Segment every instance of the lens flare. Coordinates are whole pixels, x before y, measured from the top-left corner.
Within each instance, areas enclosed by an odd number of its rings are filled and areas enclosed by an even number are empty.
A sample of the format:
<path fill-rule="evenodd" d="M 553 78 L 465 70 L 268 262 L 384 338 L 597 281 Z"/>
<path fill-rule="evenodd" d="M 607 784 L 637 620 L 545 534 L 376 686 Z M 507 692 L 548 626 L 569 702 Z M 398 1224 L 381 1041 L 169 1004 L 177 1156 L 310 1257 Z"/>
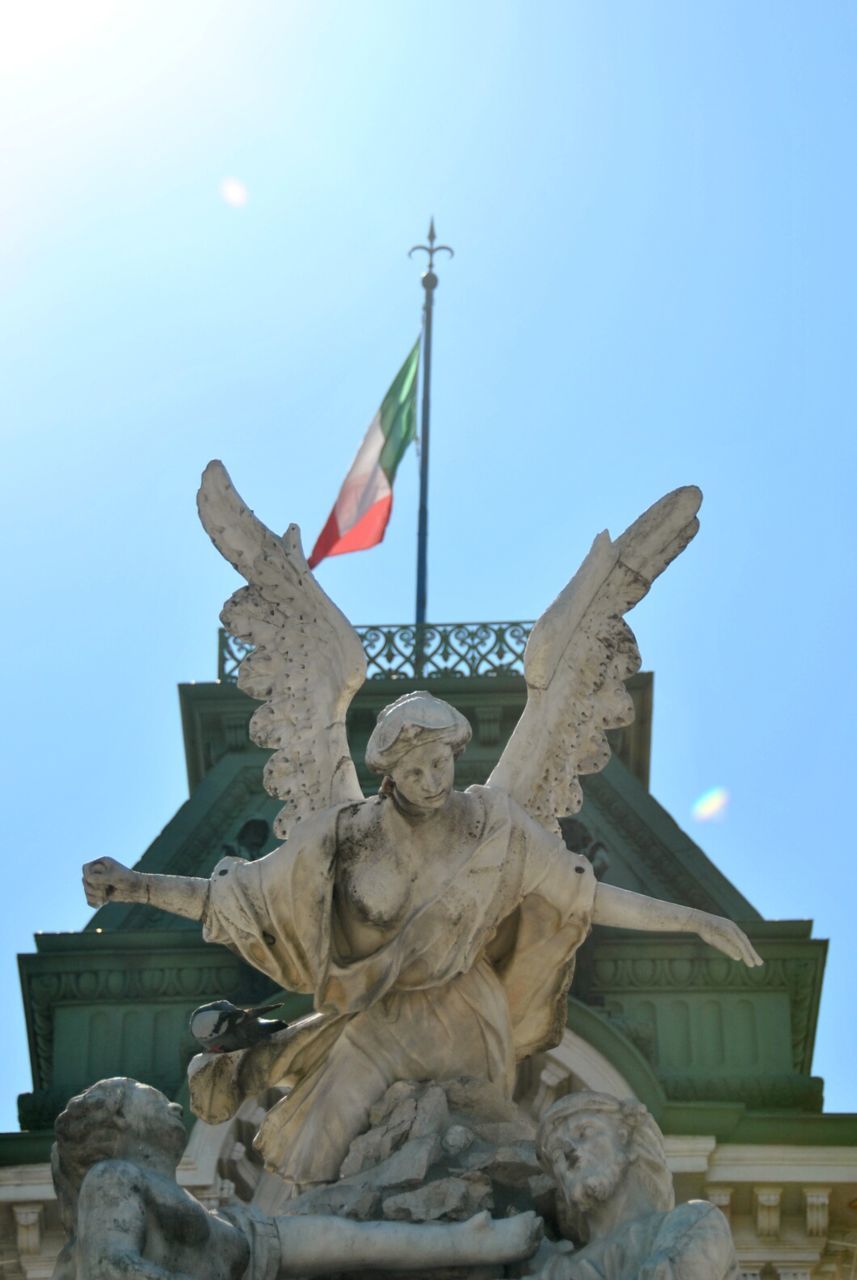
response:
<path fill-rule="evenodd" d="M 692 808 L 692 815 L 695 820 L 702 822 L 722 819 L 725 815 L 729 800 L 729 794 L 726 788 L 717 785 L 707 790 L 697 799 Z"/>
<path fill-rule="evenodd" d="M 243 182 L 233 177 L 227 177 L 220 183 L 220 193 L 223 200 L 232 207 L 242 207 L 248 203 L 248 191 Z"/>

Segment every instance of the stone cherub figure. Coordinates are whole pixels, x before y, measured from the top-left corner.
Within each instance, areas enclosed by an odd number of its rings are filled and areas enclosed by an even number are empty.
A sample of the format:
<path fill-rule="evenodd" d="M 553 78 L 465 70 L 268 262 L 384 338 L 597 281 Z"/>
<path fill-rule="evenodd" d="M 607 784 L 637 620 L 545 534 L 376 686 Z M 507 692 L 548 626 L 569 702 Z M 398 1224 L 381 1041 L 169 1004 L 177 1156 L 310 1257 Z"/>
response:
<path fill-rule="evenodd" d="M 271 1218 L 237 1201 L 217 1211 L 207 1209 L 176 1183 L 176 1170 L 186 1139 L 180 1108 L 157 1090 L 125 1077 L 101 1081 L 70 1101 L 58 1119 L 51 1166 L 67 1240 L 54 1270 L 54 1280 L 243 1280 L 277 1280 L 284 1277 L 375 1270 L 405 1271 L 437 1267 L 480 1266 L 525 1258 L 534 1251 L 541 1224 L 533 1212 L 498 1221 L 483 1213 L 456 1224 L 361 1223 L 327 1215 Z"/>
<path fill-rule="evenodd" d="M 366 658 L 359 637 L 309 573 L 295 525 L 281 538 L 268 531 L 242 503 L 220 462 L 207 467 L 199 496 L 200 518 L 216 545 L 250 584 L 233 595 L 221 614 L 225 627 L 255 648 L 240 666 L 239 687 L 265 703 L 252 717 L 250 733 L 256 744 L 277 749 L 265 768 L 266 787 L 285 802 L 274 829 L 287 843 L 256 862 L 226 856 L 207 879 L 137 873 L 106 857 L 86 866 L 86 898 L 94 907 L 110 900 L 141 902 L 202 922 L 205 939 L 226 945 L 285 989 L 313 994 L 317 1013 L 255 1049 L 195 1060 L 191 1096 L 195 1114 L 213 1123 L 232 1116 L 244 1097 L 281 1084 L 291 1088 L 263 1120 L 255 1141 L 268 1167 L 298 1186 L 334 1180 L 351 1140 L 366 1127 L 370 1108 L 396 1079 L 485 1077 L 511 1096 L 516 1062 L 560 1041 L 574 956 L 593 923 L 648 930 L 693 932 L 736 961 L 762 963 L 742 931 L 729 920 L 596 882 L 587 858 L 569 853 L 560 837 L 557 816 L 577 812 L 583 800 L 578 776 L 603 769 L 610 755 L 605 731 L 631 722 L 634 710 L 623 681 L 640 666 L 635 640 L 622 617 L 696 533 L 699 490 L 683 488 L 660 500 L 616 541 L 600 534 L 580 570 L 532 630 L 525 657 L 528 704 L 488 784 L 454 791 L 454 762 L 471 735 L 463 715 L 426 692 L 410 693 L 382 711 L 368 745 L 367 764 L 384 778 L 378 795 L 364 800 L 346 741 L 346 711 L 366 675 Z"/>
<path fill-rule="evenodd" d="M 737 1280 L 739 1272 L 729 1225 L 721 1210 L 706 1201 L 692 1201 L 675 1207 L 672 1179 L 666 1164 L 662 1134 L 647 1109 L 637 1102 L 583 1090 L 560 1099 L 543 1116 L 536 1139 L 540 1162 L 556 1183 L 559 1226 L 565 1239 L 557 1247 L 544 1242 L 528 1273 L 542 1280 Z"/>

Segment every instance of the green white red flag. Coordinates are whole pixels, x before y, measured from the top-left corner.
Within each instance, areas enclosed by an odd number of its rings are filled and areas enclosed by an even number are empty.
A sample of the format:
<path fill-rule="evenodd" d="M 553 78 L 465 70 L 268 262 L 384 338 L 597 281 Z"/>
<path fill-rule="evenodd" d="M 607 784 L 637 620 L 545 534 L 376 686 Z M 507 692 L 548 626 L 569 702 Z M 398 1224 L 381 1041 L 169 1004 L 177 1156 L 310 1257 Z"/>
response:
<path fill-rule="evenodd" d="M 416 385 L 420 343 L 418 339 L 399 371 L 370 425 L 342 486 L 333 508 L 308 560 L 309 567 L 313 568 L 325 557 L 369 548 L 382 541 L 392 508 L 392 485 L 399 463 L 407 447 L 416 436 Z"/>

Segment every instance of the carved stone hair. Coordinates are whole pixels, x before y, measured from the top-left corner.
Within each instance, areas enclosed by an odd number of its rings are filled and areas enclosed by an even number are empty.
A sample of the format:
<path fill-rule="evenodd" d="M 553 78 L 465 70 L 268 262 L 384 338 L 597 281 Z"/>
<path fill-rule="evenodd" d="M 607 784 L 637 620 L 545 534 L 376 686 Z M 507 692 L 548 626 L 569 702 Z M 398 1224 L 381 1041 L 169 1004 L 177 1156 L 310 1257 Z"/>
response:
<path fill-rule="evenodd" d="M 115 1158 L 128 1127 L 126 1112 L 131 1092 L 137 1083 L 123 1076 L 101 1081 L 69 1100 L 65 1109 L 58 1117 L 55 1124 L 56 1139 L 51 1159 L 55 1183 L 62 1208 L 70 1202 L 75 1202 L 84 1176 L 91 1167 L 100 1161 Z"/>
<path fill-rule="evenodd" d="M 82 1181 L 89 1169 L 99 1162 L 125 1156 L 131 1144 L 138 1159 L 142 1153 L 136 1150 L 142 1142 L 144 1148 L 153 1137 L 148 1128 L 140 1132 L 133 1117 L 133 1100 L 136 1094 L 145 1092 L 159 1094 L 166 1112 L 169 1100 L 157 1091 L 130 1078 L 112 1077 L 98 1082 L 70 1100 L 55 1122 L 56 1141 L 51 1154 L 52 1171 L 64 1219 L 76 1204 Z"/>
<path fill-rule="evenodd" d="M 671 1210 L 675 1203 L 672 1177 L 667 1166 L 662 1133 L 646 1107 L 632 1099 L 619 1100 L 612 1096 L 589 1091 L 578 1091 L 562 1097 L 549 1108 L 541 1119 L 537 1135 L 537 1149 L 541 1160 L 546 1163 L 546 1150 L 555 1131 L 560 1124 L 576 1115 L 598 1113 L 612 1116 L 627 1133 L 625 1148 L 627 1164 L 651 1198 L 653 1210 Z"/>
<path fill-rule="evenodd" d="M 471 737 L 471 728 L 465 717 L 449 704 L 424 691 L 416 691 L 402 697 L 382 710 L 368 742 L 365 757 L 367 766 L 375 772 L 382 774 L 389 773 L 410 749 L 428 742 L 439 741 L 448 743 L 456 757 L 463 751 Z"/>

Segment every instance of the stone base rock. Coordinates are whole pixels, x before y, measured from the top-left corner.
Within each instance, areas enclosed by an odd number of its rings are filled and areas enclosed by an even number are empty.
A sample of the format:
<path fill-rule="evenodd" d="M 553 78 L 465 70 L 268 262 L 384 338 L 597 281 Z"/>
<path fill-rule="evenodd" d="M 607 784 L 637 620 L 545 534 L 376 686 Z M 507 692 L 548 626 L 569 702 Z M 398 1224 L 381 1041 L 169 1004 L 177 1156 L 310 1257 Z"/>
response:
<path fill-rule="evenodd" d="M 362 1221 L 459 1222 L 487 1209 L 495 1218 L 530 1210 L 552 1218 L 554 1187 L 536 1159 L 533 1122 L 493 1086 L 482 1080 L 460 1078 L 442 1082 L 396 1082 L 370 1111 L 370 1128 L 351 1143 L 337 1182 L 309 1190 L 287 1204 L 287 1214 L 334 1214 Z M 504 1274 L 501 1267 L 407 1272 L 412 1280 L 440 1280 L 496 1278 Z"/>

